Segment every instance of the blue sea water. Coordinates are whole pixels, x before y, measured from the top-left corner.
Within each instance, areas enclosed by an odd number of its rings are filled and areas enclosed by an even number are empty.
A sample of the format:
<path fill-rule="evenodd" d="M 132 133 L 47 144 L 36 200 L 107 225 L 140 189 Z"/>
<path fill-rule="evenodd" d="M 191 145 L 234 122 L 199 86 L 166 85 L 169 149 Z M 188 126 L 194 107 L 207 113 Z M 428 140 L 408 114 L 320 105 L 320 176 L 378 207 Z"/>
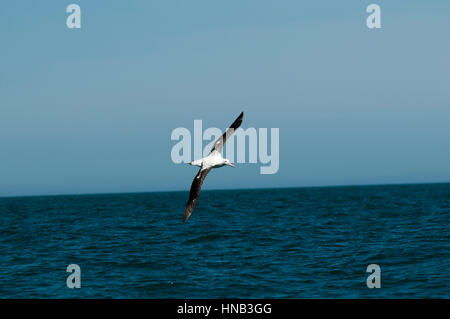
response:
<path fill-rule="evenodd" d="M 177 192 L 101 195 L 0 198 L 0 298 L 301 298 L 450 298 L 450 284 L 448 273 L 450 266 L 450 184 L 425 184 L 421 185 L 401 185 L 245 190 L 202 191 L 197 207 L 186 225 L 181 222 L 188 192 Z M 68 264 L 78 264 L 81 269 L 81 289 L 69 289 L 66 285 Z M 368 264 L 378 264 L 381 268 L 381 288 L 369 289 L 366 284 Z"/>

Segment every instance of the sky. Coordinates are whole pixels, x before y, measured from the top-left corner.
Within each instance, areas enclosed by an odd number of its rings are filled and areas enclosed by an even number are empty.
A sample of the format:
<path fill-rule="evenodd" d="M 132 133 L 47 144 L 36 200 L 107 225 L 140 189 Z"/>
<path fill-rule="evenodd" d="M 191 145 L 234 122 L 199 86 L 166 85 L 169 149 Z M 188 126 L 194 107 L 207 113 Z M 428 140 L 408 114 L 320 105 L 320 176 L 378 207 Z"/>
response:
<path fill-rule="evenodd" d="M 234 169 L 226 166 L 209 173 L 203 189 L 213 189 L 442 182 L 450 182 L 450 28 L 450 1 L 355 1 L 242 0 L 220 1 L 201 0 L 185 1 L 72 1 L 50 0 L 46 1 L 4 1 L 0 8 L 0 196 L 188 190 L 198 168 L 172 162 L 171 132 L 180 126 L 193 130 L 194 120 L 202 119 L 204 127 L 226 128 L 242 110 L 246 113 L 242 128 L 279 128 L 279 169 L 276 174 L 260 175 L 260 163 L 241 163 Z M 81 29 L 68 29 L 66 8 L 71 2 L 81 6 Z M 372 2 L 381 6 L 381 29 L 368 29 L 366 8 Z"/>

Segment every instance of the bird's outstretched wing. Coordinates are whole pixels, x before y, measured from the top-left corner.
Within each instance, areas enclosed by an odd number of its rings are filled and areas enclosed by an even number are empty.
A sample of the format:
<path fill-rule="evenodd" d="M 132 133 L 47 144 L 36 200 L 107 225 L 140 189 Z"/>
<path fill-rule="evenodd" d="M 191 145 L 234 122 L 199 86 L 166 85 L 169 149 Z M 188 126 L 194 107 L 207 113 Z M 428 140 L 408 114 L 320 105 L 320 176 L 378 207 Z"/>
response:
<path fill-rule="evenodd" d="M 214 144 L 213 148 L 212 148 L 210 154 L 214 151 L 218 151 L 219 153 L 221 152 L 226 141 L 242 123 L 244 114 L 242 111 L 241 113 L 231 125 L 227 130 Z"/>
<path fill-rule="evenodd" d="M 183 223 L 189 218 L 196 205 L 198 198 L 200 193 L 201 187 L 205 178 L 211 169 L 211 168 L 204 169 L 200 168 L 192 183 L 190 191 L 189 199 L 186 205 L 183 218 Z"/>

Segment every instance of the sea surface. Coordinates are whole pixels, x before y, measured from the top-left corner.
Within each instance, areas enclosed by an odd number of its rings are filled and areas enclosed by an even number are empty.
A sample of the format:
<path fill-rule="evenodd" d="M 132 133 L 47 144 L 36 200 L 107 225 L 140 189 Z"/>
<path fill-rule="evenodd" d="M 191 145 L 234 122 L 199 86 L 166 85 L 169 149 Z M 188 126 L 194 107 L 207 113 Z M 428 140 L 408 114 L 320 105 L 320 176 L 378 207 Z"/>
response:
<path fill-rule="evenodd" d="M 197 207 L 186 224 L 181 223 L 188 192 L 174 192 L 98 195 L 0 198 L 0 298 L 450 298 L 450 184 L 407 185 L 202 191 Z M 69 289 L 66 284 L 68 264 L 78 264 L 81 270 L 81 289 Z M 369 264 L 379 264 L 381 271 L 381 288 L 368 289 L 366 282 L 369 275 L 366 271 Z"/>

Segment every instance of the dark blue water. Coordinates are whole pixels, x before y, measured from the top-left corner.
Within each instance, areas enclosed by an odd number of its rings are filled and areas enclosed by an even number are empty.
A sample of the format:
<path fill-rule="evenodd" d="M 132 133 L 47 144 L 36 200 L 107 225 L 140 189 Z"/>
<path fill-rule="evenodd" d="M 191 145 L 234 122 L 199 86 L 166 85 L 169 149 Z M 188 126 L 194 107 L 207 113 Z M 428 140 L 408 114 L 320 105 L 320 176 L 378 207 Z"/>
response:
<path fill-rule="evenodd" d="M 181 223 L 187 192 L 105 195 L 9 198 L 0 198 L 0 298 L 80 298 L 213 298 L 217 297 L 280 298 L 395 298 L 450 297 L 450 281 L 448 277 L 450 266 L 450 184 L 344 187 L 222 191 L 203 191 L 195 211 L 186 224 Z M 366 266 L 373 263 L 381 266 L 381 289 L 368 289 L 366 285 Z M 81 289 L 69 289 L 66 285 L 66 267 L 73 262 L 81 267 Z"/>

